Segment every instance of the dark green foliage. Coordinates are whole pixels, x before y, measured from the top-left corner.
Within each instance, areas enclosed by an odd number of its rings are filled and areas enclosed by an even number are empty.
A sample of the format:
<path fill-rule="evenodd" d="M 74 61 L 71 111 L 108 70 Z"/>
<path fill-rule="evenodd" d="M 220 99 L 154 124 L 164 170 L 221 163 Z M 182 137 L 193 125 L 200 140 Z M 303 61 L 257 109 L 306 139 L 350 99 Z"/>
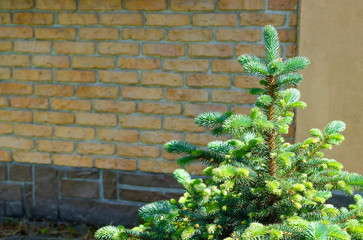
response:
<path fill-rule="evenodd" d="M 208 129 L 215 135 L 225 135 L 233 137 L 226 141 L 214 141 L 209 143 L 206 149 L 197 147 L 184 141 L 171 141 L 165 144 L 165 151 L 181 155 L 178 162 L 182 167 L 196 161 L 206 164 L 204 174 L 208 179 L 192 179 L 184 169 L 176 169 L 174 173 L 177 180 L 185 189 L 185 194 L 177 200 L 161 201 L 145 205 L 140 210 L 140 216 L 146 222 L 132 229 L 108 226 L 100 229 L 95 235 L 100 240 L 138 239 L 177 240 L 198 239 L 229 240 L 274 239 L 323 240 L 338 239 L 342 240 L 363 239 L 363 198 L 359 195 L 355 195 L 355 203 L 346 208 L 338 209 L 326 202 L 332 195 L 331 190 L 341 190 L 348 194 L 363 190 L 363 177 L 357 174 L 342 171 L 343 165 L 332 159 L 324 158 L 324 151 L 342 143 L 345 124 L 340 121 L 332 121 L 323 130 L 315 129 L 310 130 L 311 137 L 300 143 L 290 144 L 286 142 L 282 135 L 287 133 L 294 116 L 294 109 L 307 107 L 300 99 L 300 92 L 295 88 L 302 79 L 302 75 L 296 72 L 309 64 L 308 58 L 296 57 L 283 61 L 280 57 L 280 47 L 276 30 L 271 26 L 266 26 L 264 33 L 266 59 L 261 59 L 251 55 L 243 55 L 237 59 L 243 66 L 246 72 L 262 78 L 260 88 L 251 89 L 250 93 L 258 96 L 256 106 L 251 110 L 249 115 L 211 112 L 201 114 L 195 118 L 195 123 Z"/>

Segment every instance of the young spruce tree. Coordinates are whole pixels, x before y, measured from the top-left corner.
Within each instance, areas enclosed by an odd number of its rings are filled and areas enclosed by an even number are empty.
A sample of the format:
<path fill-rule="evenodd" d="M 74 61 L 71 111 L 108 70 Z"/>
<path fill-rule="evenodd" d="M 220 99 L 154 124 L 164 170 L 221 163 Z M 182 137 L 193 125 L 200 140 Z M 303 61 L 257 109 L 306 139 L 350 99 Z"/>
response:
<path fill-rule="evenodd" d="M 292 144 L 286 143 L 282 135 L 287 133 L 293 118 L 295 108 L 303 109 L 307 105 L 299 99 L 301 94 L 296 88 L 302 79 L 302 75 L 296 72 L 310 64 L 306 57 L 294 57 L 285 61 L 281 59 L 279 42 L 276 30 L 271 26 L 266 26 L 264 30 L 265 51 L 266 55 L 264 59 L 246 54 L 240 56 L 238 60 L 246 72 L 261 79 L 261 88 L 250 89 L 250 93 L 258 96 L 256 107 L 251 110 L 249 115 L 213 112 L 203 113 L 195 118 L 195 123 L 210 129 L 215 136 L 225 135 L 232 136 L 230 140 L 209 142 L 206 151 L 184 141 L 170 141 L 164 145 L 167 152 L 183 155 L 177 162 L 182 166 L 198 161 L 207 165 L 204 171 L 207 180 L 194 179 L 183 169 L 176 169 L 174 174 L 179 183 L 183 185 L 186 191 L 178 200 L 160 201 L 145 205 L 140 209 L 139 214 L 145 223 L 132 229 L 127 229 L 122 226 L 106 226 L 96 231 L 96 238 L 102 240 L 144 239 L 151 240 L 172 240 L 205 239 L 218 240 L 247 239 L 317 239 L 322 240 L 335 239 L 363 239 L 363 198 L 359 195 L 354 196 L 356 203 L 346 208 L 337 209 L 333 205 L 324 203 L 332 196 L 331 190 L 341 190 L 348 194 L 363 190 L 363 177 L 357 174 L 342 171 L 343 165 L 332 159 L 324 158 L 323 150 L 331 149 L 333 145 L 338 145 L 345 139 L 340 133 L 346 128 L 342 121 L 332 121 L 323 130 L 311 129 L 311 137 L 300 143 Z"/>

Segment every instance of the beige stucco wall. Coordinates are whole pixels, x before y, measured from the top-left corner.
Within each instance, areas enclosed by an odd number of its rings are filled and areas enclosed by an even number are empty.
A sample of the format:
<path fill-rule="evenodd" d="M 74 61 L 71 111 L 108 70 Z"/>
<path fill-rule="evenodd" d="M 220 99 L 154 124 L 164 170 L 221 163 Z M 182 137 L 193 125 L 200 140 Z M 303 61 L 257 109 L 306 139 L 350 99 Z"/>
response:
<path fill-rule="evenodd" d="M 326 155 L 343 163 L 346 170 L 363 173 L 363 46 L 363 0 L 344 1 L 340 0 L 301 0 L 300 13 L 299 48 L 299 55 L 309 57 L 312 64 L 303 72 L 304 80 L 299 89 L 302 93 L 302 100 L 307 102 L 308 108 L 297 113 L 297 127 L 296 140 L 300 141 L 309 136 L 309 130 L 314 127 L 322 128 L 329 122 L 333 120 L 342 120 L 348 125 L 344 134 L 346 139 L 344 143 Z"/>

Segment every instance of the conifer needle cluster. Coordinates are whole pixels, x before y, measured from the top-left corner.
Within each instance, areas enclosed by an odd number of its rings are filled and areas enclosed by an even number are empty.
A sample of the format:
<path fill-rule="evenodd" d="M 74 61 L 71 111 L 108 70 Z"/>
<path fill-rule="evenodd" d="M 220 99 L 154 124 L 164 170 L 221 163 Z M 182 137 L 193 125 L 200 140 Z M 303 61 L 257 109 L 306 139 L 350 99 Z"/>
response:
<path fill-rule="evenodd" d="M 331 121 L 323 130 L 311 129 L 310 133 L 311 137 L 300 143 L 288 144 L 282 135 L 287 133 L 294 116 L 294 108 L 304 109 L 307 105 L 300 100 L 300 92 L 296 89 L 303 77 L 297 71 L 303 69 L 310 63 L 306 57 L 296 57 L 285 60 L 281 59 L 280 46 L 276 29 L 267 25 L 264 29 L 265 53 L 267 57 L 263 59 L 246 53 L 237 59 L 246 72 L 259 78 L 261 87 L 251 89 L 250 93 L 257 96 L 256 106 L 250 111 L 249 115 L 213 112 L 203 113 L 195 118 L 195 123 L 209 129 L 214 136 L 226 135 L 231 138 L 226 141 L 211 141 L 206 148 L 199 148 L 187 142 L 173 140 L 164 145 L 167 152 L 181 155 L 178 164 L 182 167 L 194 162 L 201 162 L 207 165 L 204 171 L 205 179 L 193 179 L 184 169 L 177 169 L 174 173 L 176 179 L 185 189 L 185 194 L 177 200 L 159 201 L 145 205 L 138 212 L 144 223 L 131 229 L 120 226 L 106 226 L 97 231 L 96 238 L 100 240 L 124 240 L 128 239 L 171 240 L 208 239 L 212 240 L 263 239 L 301 239 L 338 240 L 363 239 L 363 198 L 359 195 L 354 195 L 355 203 L 346 208 L 337 208 L 325 202 L 332 197 L 332 190 L 340 190 L 348 194 L 363 190 L 363 177 L 355 173 L 345 172 L 341 163 L 324 157 L 324 150 L 328 150 L 342 142 L 344 138 L 342 134 L 346 125 L 340 121 Z"/>

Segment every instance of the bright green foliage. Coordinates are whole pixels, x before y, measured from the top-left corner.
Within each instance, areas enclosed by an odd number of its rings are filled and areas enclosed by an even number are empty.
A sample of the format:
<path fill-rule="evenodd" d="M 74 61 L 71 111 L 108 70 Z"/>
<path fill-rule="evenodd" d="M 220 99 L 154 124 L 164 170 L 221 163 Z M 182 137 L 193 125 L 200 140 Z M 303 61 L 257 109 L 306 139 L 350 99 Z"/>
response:
<path fill-rule="evenodd" d="M 293 110 L 297 108 L 303 109 L 307 105 L 300 100 L 300 92 L 295 88 L 302 79 L 302 75 L 296 72 L 309 64 L 308 58 L 296 57 L 283 61 L 280 57 L 280 46 L 276 30 L 271 26 L 266 26 L 264 33 L 266 59 L 245 54 L 238 58 L 246 72 L 261 78 L 261 88 L 250 89 L 251 94 L 258 95 L 256 107 L 252 109 L 249 115 L 211 112 L 201 114 L 195 118 L 195 123 L 209 129 L 215 136 L 224 135 L 231 136 L 230 140 L 210 142 L 206 148 L 199 148 L 184 141 L 170 141 L 164 145 L 167 152 L 182 155 L 178 162 L 182 167 L 196 161 L 207 165 L 204 171 L 207 180 L 193 179 L 185 170 L 177 169 L 174 173 L 177 180 L 185 189 L 185 194 L 177 200 L 160 201 L 145 205 L 140 210 L 140 216 L 145 223 L 132 229 L 108 226 L 100 229 L 96 234 L 96 238 L 104 240 L 137 239 L 173 240 L 200 239 L 220 240 L 247 239 L 299 239 L 322 240 L 339 239 L 343 240 L 363 239 L 363 198 L 359 195 L 355 195 L 355 203 L 346 208 L 338 209 L 326 202 L 332 195 L 331 190 L 341 190 L 348 194 L 363 190 L 363 177 L 357 174 L 342 171 L 343 166 L 334 160 L 325 158 L 323 152 L 341 143 L 345 139 L 341 133 L 346 128 L 342 121 L 333 121 L 326 126 L 324 130 L 314 129 L 310 131 L 311 137 L 300 143 L 292 144 L 286 142 L 282 135 L 287 133 L 294 116 Z"/>

